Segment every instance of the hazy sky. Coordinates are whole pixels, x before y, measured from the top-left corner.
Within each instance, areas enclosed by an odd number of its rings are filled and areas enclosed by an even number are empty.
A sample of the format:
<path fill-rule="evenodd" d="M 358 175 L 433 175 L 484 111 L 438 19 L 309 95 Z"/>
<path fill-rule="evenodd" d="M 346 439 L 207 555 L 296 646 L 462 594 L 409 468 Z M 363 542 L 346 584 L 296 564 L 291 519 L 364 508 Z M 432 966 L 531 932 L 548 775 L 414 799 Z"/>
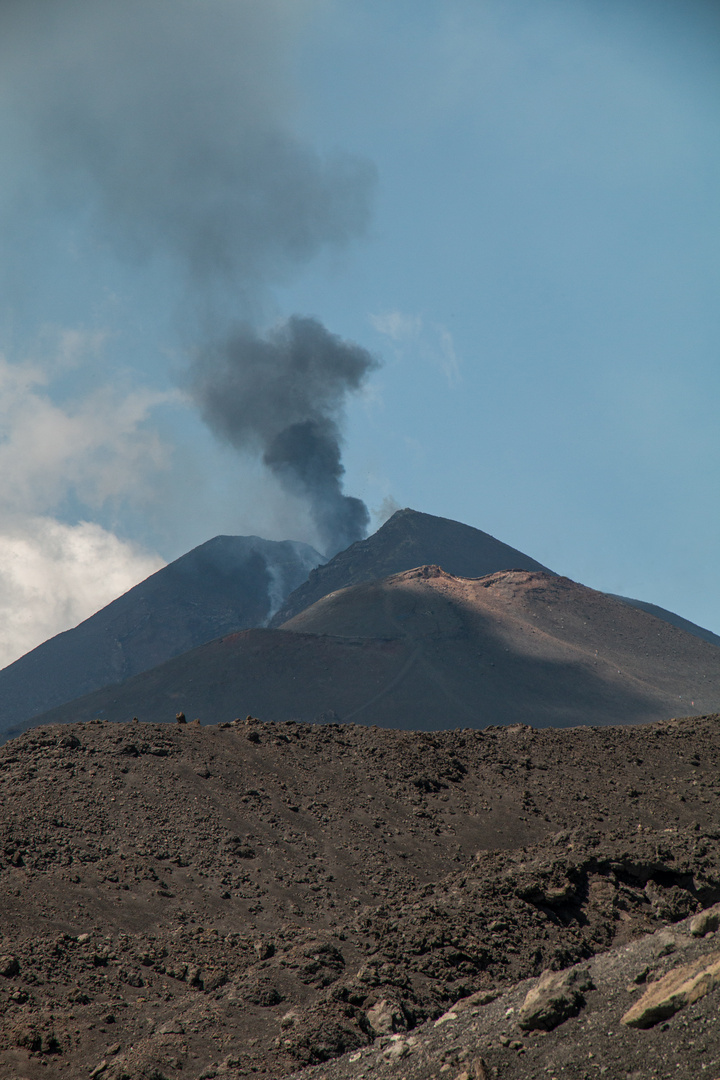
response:
<path fill-rule="evenodd" d="M 271 467 L 266 432 L 278 438 L 277 408 L 299 428 L 341 432 L 345 494 L 366 502 L 375 528 L 394 506 L 407 506 L 471 523 L 586 585 L 652 601 L 720 633 L 719 364 L 720 17 L 716 4 L 674 0 L 66 0 L 0 0 L 0 220 L 2 303 L 0 307 L 0 664 L 86 616 L 159 565 L 218 533 L 247 533 L 324 545 L 309 490 Z M 330 390 L 296 394 L 303 363 L 285 358 L 275 377 L 252 378 L 265 397 L 248 408 L 239 341 L 253 340 L 252 356 L 268 356 L 292 326 L 318 324 L 317 334 L 365 364 Z M 240 437 L 214 421 L 194 374 L 231 347 L 234 364 L 224 415 L 252 414 Z"/>

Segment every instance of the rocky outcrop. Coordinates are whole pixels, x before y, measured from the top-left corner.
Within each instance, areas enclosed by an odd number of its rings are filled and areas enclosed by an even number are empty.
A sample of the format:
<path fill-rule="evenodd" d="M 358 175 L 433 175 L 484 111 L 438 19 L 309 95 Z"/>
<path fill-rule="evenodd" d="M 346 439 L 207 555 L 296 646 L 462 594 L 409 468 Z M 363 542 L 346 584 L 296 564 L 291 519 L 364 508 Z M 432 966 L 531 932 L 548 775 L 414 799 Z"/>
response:
<path fill-rule="evenodd" d="M 537 1076 L 645 1080 L 672 1076 L 684 1080 L 720 1076 L 720 1039 L 716 1019 L 720 996 L 718 973 L 720 958 L 715 933 L 701 939 L 692 935 L 690 918 L 671 928 L 663 929 L 560 972 L 545 971 L 538 979 L 525 980 L 499 993 L 479 993 L 459 1002 L 434 1022 L 407 1032 L 379 1035 L 373 1044 L 313 1070 L 312 1080 L 398 1080 L 426 1080 L 448 1076 L 449 1080 L 528 1080 Z M 628 1025 L 627 1016 L 648 1014 L 654 1008 L 652 1026 Z M 630 1011 L 626 1003 L 646 986 L 646 990 Z M 289 1080 L 304 1080 L 304 1074 L 295 1072 Z M 662 1003 L 672 1000 L 672 1011 Z"/>
<path fill-rule="evenodd" d="M 694 937 L 702 937 L 709 933 L 713 933 L 720 928 L 720 905 L 716 905 L 697 914 L 690 922 L 690 931 Z"/>

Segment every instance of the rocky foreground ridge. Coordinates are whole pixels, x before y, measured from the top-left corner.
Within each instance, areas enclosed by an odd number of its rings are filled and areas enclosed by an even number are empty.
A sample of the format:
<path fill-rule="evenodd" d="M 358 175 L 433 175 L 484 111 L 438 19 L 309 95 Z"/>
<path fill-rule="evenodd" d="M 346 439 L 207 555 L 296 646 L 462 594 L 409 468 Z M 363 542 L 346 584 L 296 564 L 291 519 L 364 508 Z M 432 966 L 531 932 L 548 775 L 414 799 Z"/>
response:
<path fill-rule="evenodd" d="M 664 930 L 640 938 L 562 971 L 523 981 L 507 990 L 481 991 L 462 1000 L 435 1020 L 411 1032 L 394 1030 L 387 1010 L 375 1009 L 386 1026 L 372 1044 L 325 1066 L 295 1074 L 290 1080 L 391 1080 L 400 1076 L 407 1080 L 434 1080 L 445 1076 L 455 1080 L 522 1080 L 539 1077 L 587 1079 L 598 1076 L 636 1080 L 652 1077 L 718 1077 L 717 996 L 720 980 L 720 907 L 714 907 Z"/>
<path fill-rule="evenodd" d="M 689 920 L 720 902 L 720 716 L 708 716 L 638 727 L 533 730 L 528 727 L 420 733 L 341 725 L 270 724 L 251 719 L 214 726 L 96 723 L 33 729 L 0 750 L 0 1077 L 101 1076 L 118 1080 L 257 1076 L 459 1078 L 719 1077 L 720 1064 L 713 915 L 694 935 Z M 621 1023 L 629 1009 L 674 969 L 691 964 L 704 993 L 646 1028 Z M 519 1024 L 523 1007 L 541 979 L 541 991 L 568 999 L 556 1022 Z"/>

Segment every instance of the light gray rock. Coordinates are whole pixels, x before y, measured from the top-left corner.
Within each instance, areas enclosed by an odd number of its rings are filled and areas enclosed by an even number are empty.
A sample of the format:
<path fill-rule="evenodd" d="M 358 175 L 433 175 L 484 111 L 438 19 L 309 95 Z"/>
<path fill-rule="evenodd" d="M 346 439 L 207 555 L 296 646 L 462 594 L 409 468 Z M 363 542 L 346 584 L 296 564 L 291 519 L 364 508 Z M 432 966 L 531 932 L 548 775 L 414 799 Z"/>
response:
<path fill-rule="evenodd" d="M 407 1028 L 407 1021 L 401 1007 L 395 1002 L 384 997 L 368 1010 L 366 1015 L 373 1029 L 377 1035 L 392 1034 Z"/>
<path fill-rule="evenodd" d="M 690 921 L 690 931 L 693 936 L 697 937 L 701 937 L 708 933 L 717 931 L 720 924 L 720 905 L 716 905 L 699 913 Z"/>
<path fill-rule="evenodd" d="M 592 983 L 587 972 L 581 969 L 572 969 L 560 972 L 544 971 L 537 984 L 528 992 L 522 1005 L 518 1012 L 518 1024 L 522 1030 L 552 1030 L 569 1017 L 577 1015 L 585 1004 L 584 991 L 592 989 Z"/>
<path fill-rule="evenodd" d="M 667 1019 L 684 1007 L 697 1001 L 715 988 L 720 982 L 720 952 L 715 952 L 692 963 L 676 967 L 650 986 L 643 996 L 623 1016 L 621 1022 L 627 1026 L 647 1029 Z"/>

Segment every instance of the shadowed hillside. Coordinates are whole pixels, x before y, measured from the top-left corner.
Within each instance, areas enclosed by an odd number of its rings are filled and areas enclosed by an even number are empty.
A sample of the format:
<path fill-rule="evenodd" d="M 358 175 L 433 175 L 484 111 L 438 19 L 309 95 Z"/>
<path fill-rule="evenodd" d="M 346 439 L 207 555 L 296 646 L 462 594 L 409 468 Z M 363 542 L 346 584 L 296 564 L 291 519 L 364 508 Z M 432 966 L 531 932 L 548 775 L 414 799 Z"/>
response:
<path fill-rule="evenodd" d="M 309 545 L 287 541 L 279 543 L 252 537 L 217 536 L 168 565 L 71 630 L 59 634 L 0 671 L 0 740 L 16 725 L 36 714 L 111 683 L 117 683 L 202 643 L 239 629 L 263 624 L 290 591 L 307 576 L 308 570 L 322 559 Z"/>
<path fill-rule="evenodd" d="M 696 636 L 716 646 L 720 646 L 720 636 L 686 619 L 655 604 L 614 594 L 607 594 L 628 605 L 638 608 Z"/>
<path fill-rule="evenodd" d="M 265 719 L 314 721 L 332 718 L 396 728 L 444 729 L 530 722 L 536 727 L 645 722 L 664 719 L 695 706 L 710 711 L 720 707 L 720 649 L 644 612 L 565 579 L 538 572 L 510 571 L 476 579 L 454 578 L 436 567 L 425 567 L 330 594 L 277 630 L 250 630 L 212 642 L 114 687 L 107 688 L 34 719 L 34 724 L 100 718 L 121 721 L 137 715 L 148 721 L 169 721 L 182 709 L 191 717 L 226 721 L 249 713 Z"/>

